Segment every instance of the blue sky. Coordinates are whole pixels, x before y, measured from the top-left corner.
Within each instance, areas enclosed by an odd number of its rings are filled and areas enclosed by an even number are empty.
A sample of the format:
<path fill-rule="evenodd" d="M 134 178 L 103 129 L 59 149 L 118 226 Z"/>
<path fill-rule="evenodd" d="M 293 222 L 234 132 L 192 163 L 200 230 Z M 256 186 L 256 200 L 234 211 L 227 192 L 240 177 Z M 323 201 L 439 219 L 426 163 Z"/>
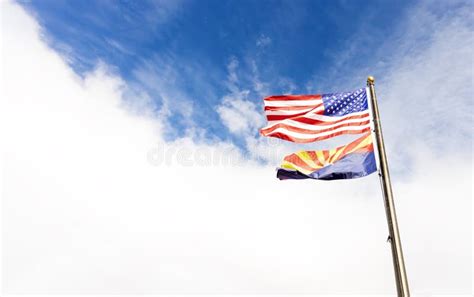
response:
<path fill-rule="evenodd" d="M 405 81 L 395 90 L 396 81 L 408 78 L 405 68 L 418 66 L 433 93 L 454 94 L 450 86 L 439 84 L 442 68 L 428 72 L 423 62 L 446 28 L 460 24 L 465 28 L 472 27 L 472 18 L 464 16 L 471 6 L 465 1 L 423 1 L 416 3 L 405 1 L 193 1 L 186 0 L 126 1 L 41 1 L 21 1 L 20 4 L 32 13 L 41 25 L 43 37 L 50 46 L 62 55 L 76 73 L 83 76 L 102 64 L 126 82 L 127 88 L 122 100 L 140 112 L 152 113 L 165 125 L 164 136 L 169 141 L 191 136 L 196 142 L 213 143 L 223 141 L 230 142 L 247 152 L 252 150 L 249 143 L 259 138 L 258 131 L 263 125 L 262 98 L 269 95 L 288 93 L 298 94 L 338 92 L 361 88 L 369 74 L 376 76 L 383 114 L 389 109 L 385 105 L 395 104 L 391 109 L 419 103 L 418 109 L 402 110 L 415 122 L 407 123 L 406 131 L 416 126 L 416 133 L 409 133 L 441 153 L 448 144 L 460 142 L 471 133 L 467 124 L 460 129 L 446 116 L 440 125 L 433 125 L 433 121 L 441 121 L 425 113 L 421 118 L 418 112 L 433 101 L 438 113 L 445 110 L 432 95 L 413 98 L 406 91 L 417 87 L 415 80 Z M 454 128 L 461 136 L 448 142 L 439 137 L 440 133 L 450 137 Z M 396 155 L 408 161 L 409 154 L 399 143 Z M 469 83 L 456 90 L 464 97 L 469 95 Z M 471 121 L 470 116 L 464 108 L 459 115 L 465 123 Z M 327 147 L 343 143 L 347 139 L 341 136 L 339 142 L 328 141 Z M 448 54 L 454 50 L 440 47 L 435 52 Z M 397 129 L 394 121 L 390 118 L 387 129 Z M 469 47 L 470 38 L 458 37 Z M 138 98 L 146 97 L 146 104 L 139 102 Z M 421 76 L 412 71 L 414 78 Z M 396 114 L 389 112 L 388 117 Z"/>
<path fill-rule="evenodd" d="M 260 105 L 262 96 L 289 92 L 296 93 L 344 91 L 364 85 L 365 76 L 352 76 L 356 69 L 377 63 L 377 58 L 371 58 L 383 40 L 395 35 L 398 21 L 403 18 L 410 6 L 407 1 L 274 1 L 182 1 L 34 1 L 20 2 L 35 14 L 44 29 L 45 36 L 52 47 L 65 54 L 72 67 L 80 74 L 90 71 L 101 61 L 114 68 L 128 82 L 151 97 L 157 111 L 163 103 L 163 89 L 170 93 L 171 102 L 181 101 L 193 106 L 192 113 L 183 113 L 181 108 L 171 104 L 169 118 L 170 132 L 168 138 L 182 137 L 190 120 L 205 130 L 206 138 L 229 139 L 241 145 L 241 139 L 234 137 L 220 122 L 215 108 L 227 93 L 246 89 L 245 99 Z M 229 65 L 235 65 L 236 83 L 233 90 L 229 85 Z M 179 95 L 172 91 L 178 89 Z"/>
<path fill-rule="evenodd" d="M 73 65 L 78 72 L 90 70 L 98 58 L 118 67 L 121 74 L 128 78 L 141 61 L 149 59 L 157 54 L 164 55 L 172 53 L 182 63 L 191 60 L 198 60 L 204 65 L 224 71 L 230 57 L 254 58 L 265 74 L 287 77 L 297 82 L 306 82 L 314 73 L 323 74 L 333 64 L 334 55 L 347 45 L 347 40 L 357 33 L 362 40 L 371 40 L 366 49 L 359 52 L 358 59 L 366 59 L 370 46 L 376 46 L 380 38 L 385 38 L 393 33 L 394 26 L 401 17 L 409 4 L 405 1 L 363 1 L 334 1 L 178 1 L 86 1 L 68 2 L 46 1 L 29 1 L 22 3 L 35 12 L 56 46 L 68 45 L 77 59 Z M 353 63 L 361 62 L 354 59 Z"/>

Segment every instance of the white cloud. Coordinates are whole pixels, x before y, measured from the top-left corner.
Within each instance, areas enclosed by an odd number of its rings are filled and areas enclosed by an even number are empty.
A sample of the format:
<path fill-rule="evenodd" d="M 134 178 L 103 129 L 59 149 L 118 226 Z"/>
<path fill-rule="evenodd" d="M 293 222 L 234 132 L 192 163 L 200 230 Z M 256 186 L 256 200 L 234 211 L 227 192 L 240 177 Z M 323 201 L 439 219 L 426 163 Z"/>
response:
<path fill-rule="evenodd" d="M 262 113 L 258 111 L 254 103 L 244 99 L 248 92 L 243 91 L 236 94 L 231 94 L 224 97 L 221 105 L 217 106 L 217 111 L 224 125 L 233 133 L 246 135 L 249 134 L 253 135 L 258 130 L 263 127 L 264 123 Z"/>
<path fill-rule="evenodd" d="M 264 118 L 261 111 L 258 108 L 256 104 L 248 100 L 248 98 L 250 91 L 245 89 L 241 90 L 239 87 L 239 79 L 237 73 L 237 71 L 240 62 L 233 56 L 227 66 L 228 75 L 226 84 L 230 93 L 222 97 L 220 105 L 217 106 L 216 110 L 222 122 L 228 129 L 232 133 L 242 136 L 253 136 L 264 124 Z M 260 91 L 264 86 L 259 82 L 256 71 L 256 67 L 253 63 L 253 76 L 252 80 L 256 91 Z"/>
<path fill-rule="evenodd" d="M 455 15 L 436 16 L 425 11 L 416 11 L 414 18 L 410 19 L 410 30 L 405 30 L 406 34 L 414 36 L 409 39 L 401 39 L 399 48 L 402 53 L 396 57 L 381 81 L 379 89 L 382 94 L 384 117 L 392 138 L 398 141 L 422 142 L 430 146 L 434 151 L 441 152 L 467 153 L 471 150 L 466 146 L 466 142 L 472 143 L 473 77 L 473 55 L 474 37 L 470 19 L 472 4 L 468 12 L 460 9 Z M 425 30 L 427 24 L 435 24 L 436 28 L 427 35 Z M 397 115 L 402 115 L 407 119 L 397 124 Z M 417 41 L 427 39 L 428 41 L 420 42 L 420 46 L 416 47 Z"/>
<path fill-rule="evenodd" d="M 2 79 L 0 88 L 2 105 L 2 160 L 3 284 L 5 293 L 54 294 L 162 294 L 185 293 L 208 294 L 386 294 L 394 292 L 391 257 L 386 238 L 386 224 L 377 176 L 343 182 L 317 182 L 313 181 L 281 182 L 275 179 L 273 168 L 242 161 L 238 166 L 224 166 L 212 158 L 234 149 L 228 142 L 200 146 L 187 137 L 168 144 L 162 140 L 162 124 L 158 120 L 124 111 L 121 99 L 129 86 L 103 65 L 82 79 L 75 75 L 62 59 L 40 40 L 38 24 L 15 4 L 2 3 Z M 471 289 L 471 170 L 465 155 L 453 154 L 449 157 L 430 154 L 426 147 L 418 146 L 412 162 L 415 169 L 402 181 L 393 179 L 408 272 L 413 292 L 419 294 L 469 294 Z M 228 112 L 255 114 L 245 101 L 232 100 L 224 105 Z M 170 162 L 150 162 L 149 152 L 157 146 L 164 148 L 163 152 Z M 239 131 L 252 129 L 255 118 Z"/>
<path fill-rule="evenodd" d="M 256 43 L 257 47 L 265 47 L 271 44 L 272 40 L 270 37 L 263 34 L 261 34 L 257 39 Z"/>
<path fill-rule="evenodd" d="M 228 83 L 228 88 L 233 91 L 235 92 L 237 89 L 238 78 L 237 73 L 237 69 L 239 65 L 239 64 L 238 60 L 234 57 L 232 57 L 229 62 L 227 66 L 228 75 L 227 79 Z"/>

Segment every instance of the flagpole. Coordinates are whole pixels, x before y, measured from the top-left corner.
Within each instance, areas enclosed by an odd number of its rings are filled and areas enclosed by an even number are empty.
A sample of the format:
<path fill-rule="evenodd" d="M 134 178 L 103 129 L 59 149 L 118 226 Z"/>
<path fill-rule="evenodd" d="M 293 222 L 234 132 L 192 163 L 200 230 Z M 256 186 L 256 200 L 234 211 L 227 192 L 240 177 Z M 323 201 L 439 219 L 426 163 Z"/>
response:
<path fill-rule="evenodd" d="M 408 297 L 410 296 L 408 283 L 399 232 L 396 214 L 389 172 L 385 150 L 378 106 L 374 87 L 375 81 L 374 77 L 369 76 L 367 82 L 370 92 L 374 130 L 377 144 L 377 148 L 380 167 L 380 176 L 388 225 L 389 233 L 389 240 L 391 244 L 392 256 L 395 274 L 397 292 L 399 297 Z"/>

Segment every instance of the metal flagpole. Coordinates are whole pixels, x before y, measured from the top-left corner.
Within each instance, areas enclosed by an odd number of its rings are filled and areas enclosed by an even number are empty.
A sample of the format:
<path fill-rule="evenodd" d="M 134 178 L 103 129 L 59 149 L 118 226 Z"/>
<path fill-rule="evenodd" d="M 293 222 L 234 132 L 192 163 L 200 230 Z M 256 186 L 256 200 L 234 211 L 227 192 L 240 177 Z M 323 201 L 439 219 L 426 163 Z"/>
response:
<path fill-rule="evenodd" d="M 370 90 L 373 120 L 380 167 L 380 176 L 388 225 L 389 233 L 389 240 L 391 244 L 392 255 L 396 282 L 397 292 L 399 297 L 408 297 L 410 296 L 408 283 L 401 244 L 393 196 L 384 144 L 377 101 L 374 86 L 375 81 L 374 77 L 369 76 L 367 80 L 367 84 Z"/>

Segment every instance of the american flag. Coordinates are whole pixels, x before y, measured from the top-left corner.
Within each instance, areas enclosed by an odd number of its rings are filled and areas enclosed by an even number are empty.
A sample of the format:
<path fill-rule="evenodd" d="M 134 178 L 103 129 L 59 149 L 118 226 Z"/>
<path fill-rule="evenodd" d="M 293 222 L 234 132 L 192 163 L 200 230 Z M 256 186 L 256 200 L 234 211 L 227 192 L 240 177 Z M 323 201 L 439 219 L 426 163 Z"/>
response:
<path fill-rule="evenodd" d="M 337 93 L 317 95 L 290 95 L 272 96 L 264 98 L 265 111 L 268 122 L 268 126 L 264 128 L 260 131 L 263 136 L 275 137 L 294 142 L 305 143 L 322 140 L 344 134 L 360 134 L 370 131 L 370 117 L 368 109 L 367 95 L 365 87 L 352 92 Z"/>

